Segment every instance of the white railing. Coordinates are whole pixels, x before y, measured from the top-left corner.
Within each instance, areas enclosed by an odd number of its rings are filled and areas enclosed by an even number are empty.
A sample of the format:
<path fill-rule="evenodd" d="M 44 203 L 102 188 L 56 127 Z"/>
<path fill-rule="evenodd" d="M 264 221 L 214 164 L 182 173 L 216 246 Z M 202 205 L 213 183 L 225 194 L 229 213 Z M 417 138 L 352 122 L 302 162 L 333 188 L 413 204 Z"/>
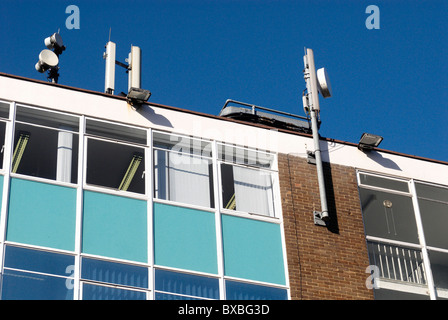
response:
<path fill-rule="evenodd" d="M 379 268 L 379 278 L 388 279 L 406 282 L 414 284 L 426 284 L 427 280 L 424 268 L 423 259 L 421 250 L 412 248 L 384 243 L 369 241 L 368 246 L 370 261 Z"/>

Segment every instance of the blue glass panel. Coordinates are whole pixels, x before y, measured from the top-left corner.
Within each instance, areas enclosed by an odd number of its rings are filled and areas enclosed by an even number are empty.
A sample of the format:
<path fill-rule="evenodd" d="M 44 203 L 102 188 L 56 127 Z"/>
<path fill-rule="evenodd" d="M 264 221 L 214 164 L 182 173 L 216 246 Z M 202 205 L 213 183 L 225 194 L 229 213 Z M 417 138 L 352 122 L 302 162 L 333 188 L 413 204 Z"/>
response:
<path fill-rule="evenodd" d="M 155 270 L 155 290 L 188 295 L 193 296 L 215 299 L 219 299 L 219 283 L 218 279 L 206 277 L 163 270 Z"/>
<path fill-rule="evenodd" d="M 286 284 L 285 272 L 281 234 L 281 226 L 278 224 L 250 219 L 227 215 L 222 215 L 222 224 L 224 265 L 225 275 L 239 278 L 284 285 Z"/>
<path fill-rule="evenodd" d="M 147 262 L 147 201 L 88 191 L 84 191 L 84 205 L 83 226 L 82 252 L 92 254 L 115 258 L 141 262 Z"/>
<path fill-rule="evenodd" d="M 9 270 L 5 269 L 3 274 L 2 295 L 2 299 L 7 300 L 73 300 L 73 287 L 70 279 L 43 275 L 25 272 Z"/>
<path fill-rule="evenodd" d="M 40 246 L 73 251 L 75 247 L 76 211 L 76 188 L 65 187 L 39 182 L 13 178 L 11 181 L 11 189 L 9 199 L 9 205 L 7 231 L 7 240 L 22 243 Z"/>
<path fill-rule="evenodd" d="M 287 290 L 283 289 L 270 287 L 251 284 L 232 281 L 226 281 L 226 299 L 229 300 L 287 300 Z"/>
<path fill-rule="evenodd" d="M 188 270 L 217 274 L 218 270 L 217 262 L 215 217 L 213 213 L 187 208 L 158 203 L 154 203 L 154 254 L 155 264 L 170 267 Z"/>
<path fill-rule="evenodd" d="M 146 293 L 144 292 L 125 289 L 110 287 L 88 284 L 83 284 L 83 300 L 146 300 Z"/>
<path fill-rule="evenodd" d="M 155 292 L 155 300 L 202 300 L 202 299 L 176 295 L 163 293 L 157 292 Z"/>
<path fill-rule="evenodd" d="M 148 270 L 146 267 L 142 267 L 119 263 L 87 258 L 82 258 L 82 270 L 81 277 L 84 279 L 99 281 L 104 282 L 121 285 L 134 286 L 132 287 L 148 288 Z"/>
<path fill-rule="evenodd" d="M 70 276 L 73 269 L 68 267 L 74 265 L 74 258 L 73 256 L 49 252 L 44 251 L 34 250 L 11 246 L 6 246 L 5 259 L 5 267 L 15 268 L 38 272 L 47 273 L 64 276 Z"/>

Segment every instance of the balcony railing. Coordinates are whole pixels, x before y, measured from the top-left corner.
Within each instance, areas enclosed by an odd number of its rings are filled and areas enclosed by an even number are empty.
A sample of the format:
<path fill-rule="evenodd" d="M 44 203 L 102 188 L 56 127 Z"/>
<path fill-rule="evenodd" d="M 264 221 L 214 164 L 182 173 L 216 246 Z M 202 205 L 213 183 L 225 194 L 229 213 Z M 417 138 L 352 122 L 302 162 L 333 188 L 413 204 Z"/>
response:
<path fill-rule="evenodd" d="M 379 278 L 387 279 L 405 282 L 413 284 L 418 284 L 425 285 L 427 281 L 424 267 L 422 254 L 421 250 L 412 248 L 384 243 L 369 241 L 368 246 L 370 262 L 379 268 Z"/>

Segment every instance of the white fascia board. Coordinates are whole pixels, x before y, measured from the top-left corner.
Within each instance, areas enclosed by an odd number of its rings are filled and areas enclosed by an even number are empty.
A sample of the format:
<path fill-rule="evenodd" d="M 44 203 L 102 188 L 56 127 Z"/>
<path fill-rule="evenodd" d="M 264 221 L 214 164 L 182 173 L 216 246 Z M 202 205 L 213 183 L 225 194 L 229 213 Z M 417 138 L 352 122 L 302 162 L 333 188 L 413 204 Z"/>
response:
<path fill-rule="evenodd" d="M 165 108 L 153 105 L 145 106 L 138 111 L 133 110 L 124 99 L 120 99 L 101 94 L 73 88 L 68 88 L 0 75 L 0 99 L 81 115 L 123 123 L 131 125 L 189 135 L 240 145 L 306 158 L 308 151 L 314 151 L 314 145 L 311 137 L 289 133 L 253 125 L 246 125 L 242 123 L 186 111 L 182 112 L 173 108 Z M 377 151 L 363 152 L 358 149 L 356 145 L 333 141 L 321 140 L 321 151 L 323 161 L 364 170 L 402 177 L 442 184 L 446 185 L 448 176 L 448 164 L 429 161 L 386 152 Z"/>

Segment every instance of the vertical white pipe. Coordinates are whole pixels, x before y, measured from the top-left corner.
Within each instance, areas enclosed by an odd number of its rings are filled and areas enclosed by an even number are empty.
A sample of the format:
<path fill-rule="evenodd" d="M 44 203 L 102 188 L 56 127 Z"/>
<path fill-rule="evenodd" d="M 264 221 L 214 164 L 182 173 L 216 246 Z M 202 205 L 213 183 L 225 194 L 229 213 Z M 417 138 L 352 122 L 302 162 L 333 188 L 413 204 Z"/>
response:
<path fill-rule="evenodd" d="M 67 182 L 71 182 L 72 161 L 73 139 L 73 133 L 65 131 L 59 131 L 58 134 L 57 160 L 56 177 L 57 181 Z"/>

